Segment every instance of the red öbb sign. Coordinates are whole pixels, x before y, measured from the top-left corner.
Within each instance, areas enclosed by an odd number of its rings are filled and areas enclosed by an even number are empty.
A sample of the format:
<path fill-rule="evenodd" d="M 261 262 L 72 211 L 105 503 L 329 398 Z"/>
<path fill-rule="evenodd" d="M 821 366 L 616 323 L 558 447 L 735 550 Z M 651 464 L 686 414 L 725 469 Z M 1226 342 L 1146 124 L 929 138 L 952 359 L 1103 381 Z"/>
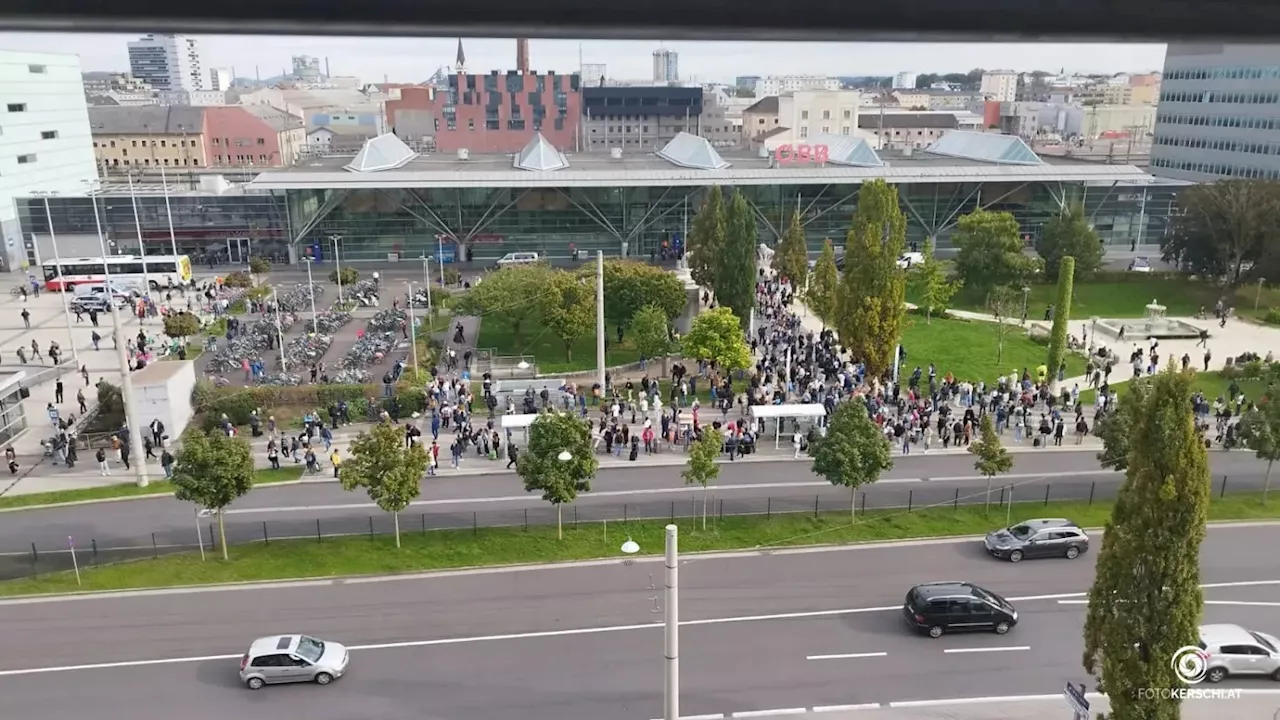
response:
<path fill-rule="evenodd" d="M 775 158 L 778 165 L 805 163 L 823 164 L 828 161 L 828 145 L 815 145 L 801 144 L 797 145 L 785 144 L 778 146 L 775 150 Z"/>

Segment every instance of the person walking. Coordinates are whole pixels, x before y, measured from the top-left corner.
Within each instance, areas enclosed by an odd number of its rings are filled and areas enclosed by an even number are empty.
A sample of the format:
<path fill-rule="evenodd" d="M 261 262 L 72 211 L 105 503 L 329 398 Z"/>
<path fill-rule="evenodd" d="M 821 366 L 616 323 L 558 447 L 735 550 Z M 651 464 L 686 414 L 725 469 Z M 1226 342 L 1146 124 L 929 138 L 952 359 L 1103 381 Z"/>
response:
<path fill-rule="evenodd" d="M 107 462 L 107 456 L 105 448 L 100 447 L 96 452 L 95 457 L 99 465 L 101 476 L 110 476 L 111 474 L 109 466 Z"/>
<path fill-rule="evenodd" d="M 55 385 L 55 404 L 61 405 L 64 401 L 64 384 L 61 378 L 57 378 Z"/>

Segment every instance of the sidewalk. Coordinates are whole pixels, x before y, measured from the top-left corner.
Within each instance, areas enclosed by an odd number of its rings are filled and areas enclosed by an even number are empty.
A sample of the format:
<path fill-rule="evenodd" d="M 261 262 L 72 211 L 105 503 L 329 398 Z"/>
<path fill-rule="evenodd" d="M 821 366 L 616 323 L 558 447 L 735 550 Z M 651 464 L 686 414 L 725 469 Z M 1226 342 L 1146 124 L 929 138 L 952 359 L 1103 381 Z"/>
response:
<path fill-rule="evenodd" d="M 772 714 L 809 718 L 813 720 L 1028 720 L 1072 720 L 1073 713 L 1062 694 L 1000 698 L 983 698 L 840 706 L 817 706 L 802 713 L 778 711 Z M 1242 690 L 1240 697 L 1189 700 L 1182 702 L 1181 720 L 1275 720 L 1280 711 L 1280 690 Z M 1105 697 L 1091 692 L 1086 696 L 1092 713 L 1106 712 L 1110 707 Z M 705 717 L 746 717 L 742 714 L 709 715 Z M 755 717 L 769 716 L 762 712 Z"/>

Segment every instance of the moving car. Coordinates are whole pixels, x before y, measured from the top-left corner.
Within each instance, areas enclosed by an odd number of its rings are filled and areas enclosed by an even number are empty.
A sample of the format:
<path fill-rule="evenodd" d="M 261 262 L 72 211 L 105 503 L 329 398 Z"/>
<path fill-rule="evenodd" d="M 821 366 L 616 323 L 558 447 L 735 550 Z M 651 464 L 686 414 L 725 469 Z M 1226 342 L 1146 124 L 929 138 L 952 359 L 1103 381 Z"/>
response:
<path fill-rule="evenodd" d="M 924 258 L 923 254 L 919 252 L 905 252 L 897 259 L 897 266 L 902 269 L 909 269 L 923 262 Z"/>
<path fill-rule="evenodd" d="M 984 538 L 984 546 L 993 557 L 1004 559 L 1017 563 L 1027 558 L 1062 557 L 1072 560 L 1089 549 L 1089 537 L 1074 522 L 1061 518 L 1029 520 L 1004 529 L 992 531 Z"/>
<path fill-rule="evenodd" d="M 504 267 L 535 263 L 539 262 L 539 254 L 536 252 L 513 252 L 505 255 L 496 262 L 497 267 L 500 269 Z"/>
<path fill-rule="evenodd" d="M 1274 680 L 1280 681 L 1280 639 L 1268 634 L 1250 630 L 1235 624 L 1211 624 L 1199 626 L 1200 646 L 1205 652 L 1205 681 L 1216 684 L 1231 675 L 1269 676 Z"/>
<path fill-rule="evenodd" d="M 911 628 L 937 639 L 946 632 L 988 631 L 1003 635 L 1018 623 L 1018 612 L 1009 602 L 997 594 L 967 582 L 946 581 L 921 584 L 914 587 L 907 593 L 903 607 L 904 619 Z"/>
<path fill-rule="evenodd" d="M 1128 266 L 1128 271 L 1140 273 L 1148 273 L 1152 272 L 1152 268 L 1147 258 L 1139 257 L 1131 261 Z"/>
<path fill-rule="evenodd" d="M 337 643 L 324 641 L 304 635 L 281 635 L 260 638 L 254 641 L 240 662 L 240 679 L 248 688 L 256 690 L 267 684 L 302 682 L 314 682 L 324 686 L 345 674 L 349 661 L 349 653 L 346 647 Z"/>

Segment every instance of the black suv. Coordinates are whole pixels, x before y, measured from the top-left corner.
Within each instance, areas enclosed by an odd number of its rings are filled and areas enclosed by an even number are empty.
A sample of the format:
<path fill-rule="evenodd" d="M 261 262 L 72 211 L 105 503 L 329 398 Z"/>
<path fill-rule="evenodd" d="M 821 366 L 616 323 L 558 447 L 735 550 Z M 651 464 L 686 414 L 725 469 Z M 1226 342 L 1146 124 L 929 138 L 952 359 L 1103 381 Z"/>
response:
<path fill-rule="evenodd" d="M 946 632 L 989 631 L 1003 635 L 1018 623 L 1018 613 L 1010 603 L 999 595 L 972 584 L 963 582 L 935 582 L 915 586 L 907 593 L 903 608 L 904 619 L 914 629 L 936 639 Z"/>
<path fill-rule="evenodd" d="M 992 556 L 1017 563 L 1026 558 L 1063 557 L 1072 560 L 1088 550 L 1089 538 L 1079 526 L 1069 520 L 1059 518 L 1031 520 L 989 533 L 984 540 L 985 547 Z"/>

